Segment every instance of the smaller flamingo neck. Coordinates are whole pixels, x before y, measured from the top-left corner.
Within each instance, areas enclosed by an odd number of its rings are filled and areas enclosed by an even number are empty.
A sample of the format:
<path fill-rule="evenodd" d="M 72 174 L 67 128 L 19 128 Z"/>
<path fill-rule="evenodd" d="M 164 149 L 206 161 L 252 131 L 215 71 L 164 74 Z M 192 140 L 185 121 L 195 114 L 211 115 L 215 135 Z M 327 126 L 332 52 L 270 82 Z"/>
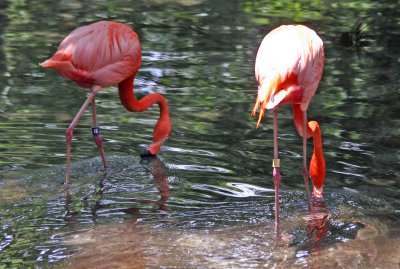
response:
<path fill-rule="evenodd" d="M 326 168 L 325 161 L 323 153 L 322 145 L 322 141 L 320 128 L 318 122 L 313 121 L 308 122 L 308 126 L 312 131 L 314 151 L 310 164 L 310 176 L 313 182 L 314 188 L 314 196 L 322 196 L 324 182 L 326 174 Z"/>
<path fill-rule="evenodd" d="M 134 95 L 134 88 L 133 84 L 134 76 L 132 76 L 124 80 L 118 84 L 119 94 L 120 99 L 122 104 L 128 111 L 135 112 L 141 112 L 146 110 L 155 103 L 159 105 L 160 111 L 160 116 L 154 130 L 153 142 L 148 148 L 151 153 L 155 155 L 159 151 L 161 146 L 168 138 L 171 130 L 170 123 L 168 107 L 166 100 L 161 94 L 157 93 L 150 94 L 146 96 L 139 100 L 136 99 Z"/>
<path fill-rule="evenodd" d="M 310 164 L 309 172 L 314 186 L 313 194 L 317 197 L 321 197 L 323 190 L 323 186 L 326 174 L 326 168 L 325 161 L 323 153 L 322 144 L 322 140 L 320 128 L 318 122 L 314 121 L 307 122 L 307 138 L 313 137 L 313 143 L 314 149 Z M 303 121 L 308 119 L 304 119 L 300 104 L 293 104 L 294 121 L 297 130 L 300 136 L 303 136 Z"/>

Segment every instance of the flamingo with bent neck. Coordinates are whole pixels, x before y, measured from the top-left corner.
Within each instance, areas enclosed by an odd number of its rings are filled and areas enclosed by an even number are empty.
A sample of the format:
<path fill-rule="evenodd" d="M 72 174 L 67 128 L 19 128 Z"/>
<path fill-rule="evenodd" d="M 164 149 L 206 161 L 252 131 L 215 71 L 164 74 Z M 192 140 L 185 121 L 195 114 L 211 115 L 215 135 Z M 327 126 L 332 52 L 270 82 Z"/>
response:
<path fill-rule="evenodd" d="M 101 21 L 75 29 L 61 42 L 56 52 L 51 58 L 40 64 L 43 68 L 53 68 L 64 77 L 73 81 L 83 88 L 89 88 L 89 95 L 78 112 L 66 131 L 67 154 L 66 186 L 68 190 L 70 180 L 71 168 L 71 148 L 74 129 L 87 107 L 92 104 L 93 126 L 92 130 L 95 142 L 100 153 L 104 167 L 108 167 L 108 163 L 103 146 L 103 140 L 100 134 L 100 130 L 97 124 L 95 95 L 103 88 L 117 84 L 121 102 L 127 110 L 134 112 L 141 112 L 146 110 L 155 103 L 160 107 L 160 116 L 154 130 L 153 142 L 140 156 L 148 156 L 157 155 L 162 144 L 168 139 L 171 129 L 167 101 L 161 94 L 157 93 L 150 94 L 138 100 L 134 97 L 133 82 L 141 64 L 141 45 L 137 34 L 128 26 L 122 23 L 107 21 Z"/>
<path fill-rule="evenodd" d="M 273 109 L 274 143 L 273 173 L 275 192 L 275 230 L 279 233 L 279 188 L 281 179 L 280 170 L 280 161 L 278 157 L 278 125 L 277 121 L 278 107 L 287 104 L 292 104 L 293 110 L 294 122 L 299 135 L 303 138 L 303 176 L 306 187 L 306 192 L 309 210 L 311 210 L 310 195 L 308 181 L 310 176 L 314 186 L 313 191 L 314 196 L 320 199 L 323 195 L 323 187 L 326 171 L 322 147 L 322 141 L 320 128 L 318 122 L 314 121 L 307 122 L 307 108 L 319 84 L 322 75 L 324 62 L 324 53 L 323 42 L 314 31 L 303 25 L 283 25 L 271 31 L 263 40 L 257 54 L 255 66 L 255 75 L 259 86 L 257 98 L 252 114 L 254 116 L 259 108 L 258 127 L 266 109 Z M 313 137 L 314 150 L 310 164 L 310 171 L 307 167 L 307 146 L 306 139 Z"/>

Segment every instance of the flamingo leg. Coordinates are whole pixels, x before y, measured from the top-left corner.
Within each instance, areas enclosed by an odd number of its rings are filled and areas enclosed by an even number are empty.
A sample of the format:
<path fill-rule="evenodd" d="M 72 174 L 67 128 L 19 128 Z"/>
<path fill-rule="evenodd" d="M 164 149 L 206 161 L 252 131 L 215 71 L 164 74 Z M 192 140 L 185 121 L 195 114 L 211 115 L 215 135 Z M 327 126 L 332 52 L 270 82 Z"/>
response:
<path fill-rule="evenodd" d="M 308 125 L 307 118 L 307 110 L 303 111 L 303 136 L 302 134 L 303 142 L 303 175 L 304 181 L 306 188 L 306 192 L 308 205 L 308 209 L 311 213 L 310 191 L 309 190 L 309 172 L 307 166 L 307 123 Z"/>
<path fill-rule="evenodd" d="M 79 120 L 88 106 L 92 101 L 94 98 L 96 94 L 101 88 L 100 86 L 94 86 L 90 92 L 89 96 L 87 98 L 69 126 L 66 131 L 67 154 L 66 175 L 66 190 L 70 189 L 69 188 L 70 176 L 70 162 L 71 148 L 73 136 L 73 132 Z"/>
<path fill-rule="evenodd" d="M 275 230 L 278 236 L 279 234 L 279 188 L 281 180 L 281 177 L 279 169 L 280 165 L 280 162 L 278 158 L 278 130 L 277 115 L 278 111 L 276 107 L 273 110 L 273 116 L 274 132 L 273 136 L 274 136 L 273 142 L 274 140 L 274 150 L 273 169 L 273 173 L 275 192 Z"/>
<path fill-rule="evenodd" d="M 95 98 L 94 97 L 92 103 L 93 124 L 93 126 L 92 131 L 94 139 L 94 140 L 96 144 L 103 162 L 104 168 L 108 167 L 108 160 L 107 160 L 103 146 L 103 140 L 100 134 L 100 129 L 97 125 L 96 103 Z"/>

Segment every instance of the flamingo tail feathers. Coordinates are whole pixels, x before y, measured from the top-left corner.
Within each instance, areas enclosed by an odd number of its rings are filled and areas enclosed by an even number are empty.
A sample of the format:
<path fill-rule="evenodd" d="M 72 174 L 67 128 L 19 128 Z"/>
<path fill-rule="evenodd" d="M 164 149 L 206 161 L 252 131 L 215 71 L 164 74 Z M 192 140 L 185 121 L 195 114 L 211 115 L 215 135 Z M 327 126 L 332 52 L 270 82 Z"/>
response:
<path fill-rule="evenodd" d="M 265 113 L 265 108 L 266 110 L 267 105 L 270 101 L 271 97 L 276 91 L 281 83 L 281 77 L 279 73 L 277 72 L 273 72 L 268 78 L 265 78 L 261 83 L 259 79 L 259 88 L 257 97 L 256 102 L 251 114 L 253 116 L 255 116 L 258 109 L 259 109 L 258 121 L 257 122 L 256 127 L 258 128 L 259 125 Z"/>

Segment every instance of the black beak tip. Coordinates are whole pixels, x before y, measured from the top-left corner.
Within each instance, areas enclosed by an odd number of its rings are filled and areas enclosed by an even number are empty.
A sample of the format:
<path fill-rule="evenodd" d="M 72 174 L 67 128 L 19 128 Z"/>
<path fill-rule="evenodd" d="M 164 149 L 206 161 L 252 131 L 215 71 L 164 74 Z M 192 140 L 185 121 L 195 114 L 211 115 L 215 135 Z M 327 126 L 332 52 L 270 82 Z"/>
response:
<path fill-rule="evenodd" d="M 143 151 L 144 152 L 140 154 L 140 157 L 143 158 L 151 157 L 155 157 L 156 155 L 151 153 L 151 152 L 147 149 Z"/>

